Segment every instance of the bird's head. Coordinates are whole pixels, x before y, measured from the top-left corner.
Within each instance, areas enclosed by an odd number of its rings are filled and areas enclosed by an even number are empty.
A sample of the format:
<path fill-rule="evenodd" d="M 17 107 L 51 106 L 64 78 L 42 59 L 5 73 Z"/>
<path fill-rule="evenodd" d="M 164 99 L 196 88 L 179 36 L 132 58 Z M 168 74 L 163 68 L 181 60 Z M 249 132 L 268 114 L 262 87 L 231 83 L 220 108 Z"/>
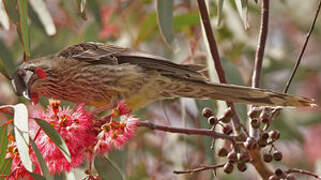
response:
<path fill-rule="evenodd" d="M 43 58 L 39 58 L 33 59 L 23 63 L 17 67 L 15 72 L 12 75 L 11 81 L 15 92 L 17 96 L 23 96 L 28 99 L 30 100 L 31 99 L 34 104 L 37 104 L 39 95 L 38 96 L 38 91 L 37 89 L 45 82 L 47 78 L 47 74 L 49 70 L 49 66 L 50 62 L 48 61 L 52 58 L 48 57 L 41 57 Z"/>

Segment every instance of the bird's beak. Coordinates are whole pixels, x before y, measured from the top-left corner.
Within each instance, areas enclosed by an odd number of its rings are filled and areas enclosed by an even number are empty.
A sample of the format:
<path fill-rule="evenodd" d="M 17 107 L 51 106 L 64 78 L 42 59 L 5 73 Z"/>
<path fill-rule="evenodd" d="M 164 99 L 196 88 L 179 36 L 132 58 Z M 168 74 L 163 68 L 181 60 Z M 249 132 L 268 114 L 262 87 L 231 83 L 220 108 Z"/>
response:
<path fill-rule="evenodd" d="M 29 89 L 25 89 L 22 93 L 22 94 L 26 99 L 31 100 L 29 91 L 27 90 Z"/>

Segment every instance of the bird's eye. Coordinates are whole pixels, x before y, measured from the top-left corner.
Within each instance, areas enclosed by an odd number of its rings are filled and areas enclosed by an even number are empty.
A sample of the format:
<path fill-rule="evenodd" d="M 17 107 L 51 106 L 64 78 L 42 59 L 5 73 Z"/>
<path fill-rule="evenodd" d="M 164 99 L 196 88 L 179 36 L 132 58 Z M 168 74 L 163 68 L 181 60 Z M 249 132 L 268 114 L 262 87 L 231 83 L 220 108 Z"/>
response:
<path fill-rule="evenodd" d="M 25 71 L 20 70 L 20 71 L 17 72 L 17 73 L 20 77 L 24 77 L 26 75 Z"/>

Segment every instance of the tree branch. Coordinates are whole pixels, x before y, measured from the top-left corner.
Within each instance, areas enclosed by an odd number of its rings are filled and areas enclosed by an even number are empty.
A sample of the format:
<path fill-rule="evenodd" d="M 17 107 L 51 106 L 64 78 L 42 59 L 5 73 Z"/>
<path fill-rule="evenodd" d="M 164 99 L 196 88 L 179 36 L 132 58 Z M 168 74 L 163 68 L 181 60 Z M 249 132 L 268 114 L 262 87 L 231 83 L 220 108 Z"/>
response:
<path fill-rule="evenodd" d="M 305 175 L 313 177 L 319 179 L 321 179 L 321 177 L 319 175 L 315 174 L 312 172 L 300 169 L 292 168 L 294 169 L 288 169 L 286 172 L 287 174 L 296 173 Z"/>
<path fill-rule="evenodd" d="M 202 20 L 203 26 L 205 30 L 206 35 L 209 46 L 214 63 L 219 79 L 220 83 L 227 83 L 225 76 L 225 73 L 221 63 L 219 54 L 218 49 L 211 25 L 209 15 L 208 13 L 206 4 L 204 0 L 198 0 L 199 9 Z M 231 108 L 234 114 L 232 124 L 236 134 L 240 134 L 241 130 L 241 126 L 240 119 L 236 113 L 234 104 L 231 102 L 227 102 L 227 106 Z"/>
<path fill-rule="evenodd" d="M 289 79 L 284 90 L 284 93 L 288 93 L 287 92 L 291 83 L 298 68 L 300 64 L 304 53 L 306 48 L 311 35 L 314 29 L 314 27 L 316 23 L 321 7 L 321 1 L 319 1 L 319 5 L 315 14 L 314 19 L 311 25 L 308 33 L 306 37 L 306 39 L 302 48 L 299 56 L 297 60 L 293 70 Z"/>
<path fill-rule="evenodd" d="M 261 14 L 261 20 L 260 31 L 259 35 L 258 44 L 256 52 L 255 61 L 252 78 L 252 87 L 256 88 L 260 87 L 260 82 L 262 69 L 262 65 L 265 47 L 266 45 L 266 41 L 268 33 L 268 29 L 269 11 L 269 1 L 271 0 L 264 0 L 262 1 Z"/>
<path fill-rule="evenodd" d="M 214 170 L 214 172 L 217 168 L 221 168 L 224 167 L 225 163 L 221 164 L 208 166 L 205 166 L 193 169 L 187 170 L 177 171 L 173 171 L 174 174 L 188 174 L 197 173 L 207 170 Z"/>
<path fill-rule="evenodd" d="M 139 121 L 137 125 L 137 126 L 142 127 L 146 127 L 153 130 L 166 131 L 166 132 L 177 133 L 193 135 L 197 135 L 210 136 L 210 137 L 224 139 L 232 141 L 234 143 L 235 143 L 235 139 L 234 136 L 227 135 L 210 130 L 206 129 L 187 128 L 172 127 L 168 126 L 154 124 L 150 122 L 146 121 Z"/>

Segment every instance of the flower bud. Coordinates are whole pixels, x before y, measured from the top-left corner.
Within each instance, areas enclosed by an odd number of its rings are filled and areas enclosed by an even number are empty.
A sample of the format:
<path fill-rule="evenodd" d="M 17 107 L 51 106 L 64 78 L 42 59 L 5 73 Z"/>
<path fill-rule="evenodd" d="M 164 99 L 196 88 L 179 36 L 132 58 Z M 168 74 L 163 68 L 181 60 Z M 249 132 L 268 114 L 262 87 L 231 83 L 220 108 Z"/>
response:
<path fill-rule="evenodd" d="M 266 154 L 263 154 L 263 160 L 268 163 L 272 161 L 273 159 L 272 155 L 268 153 L 264 153 Z"/>
<path fill-rule="evenodd" d="M 206 118 L 208 118 L 212 116 L 213 116 L 213 112 L 210 108 L 206 107 L 204 108 L 203 108 L 202 112 L 202 116 Z"/>
<path fill-rule="evenodd" d="M 227 158 L 229 162 L 233 163 L 237 161 L 237 155 L 235 151 L 232 151 L 228 153 Z"/>
<path fill-rule="evenodd" d="M 229 162 L 226 162 L 223 168 L 225 173 L 229 174 L 232 173 L 233 169 L 233 164 Z"/>
<path fill-rule="evenodd" d="M 227 156 L 228 152 L 228 150 L 227 149 L 223 147 L 224 148 L 220 148 L 218 152 L 218 156 L 223 157 Z"/>
<path fill-rule="evenodd" d="M 282 176 L 283 175 L 283 171 L 279 168 L 278 167 L 275 171 L 275 175 L 278 177 Z"/>
<path fill-rule="evenodd" d="M 247 115 L 252 119 L 254 119 L 258 117 L 261 111 L 261 109 L 256 107 L 252 108 L 249 110 L 249 111 Z"/>
<path fill-rule="evenodd" d="M 247 169 L 247 165 L 244 163 L 238 163 L 237 166 L 238 170 L 242 172 L 246 171 Z"/>
<path fill-rule="evenodd" d="M 225 123 L 229 123 L 234 114 L 233 113 L 231 108 L 229 106 L 229 109 L 228 107 L 224 113 L 223 117 L 221 118 L 220 119 L 221 122 Z"/>
<path fill-rule="evenodd" d="M 280 137 L 280 132 L 277 130 L 273 130 L 269 132 L 269 134 L 273 141 L 275 141 L 279 139 Z"/>
<path fill-rule="evenodd" d="M 277 161 L 281 161 L 283 156 L 281 152 L 279 151 L 275 151 L 273 154 L 273 159 Z"/>
<path fill-rule="evenodd" d="M 208 118 L 208 123 L 213 126 L 214 125 L 218 123 L 218 121 L 216 117 L 214 116 L 212 116 Z"/>
<path fill-rule="evenodd" d="M 245 152 L 242 152 L 237 154 L 238 160 L 239 161 L 245 163 L 249 162 L 250 161 L 250 157 L 249 153 Z"/>
<path fill-rule="evenodd" d="M 251 150 L 251 149 L 255 149 L 257 146 L 256 140 L 252 137 L 248 137 L 244 143 L 245 148 Z"/>
<path fill-rule="evenodd" d="M 260 125 L 260 121 L 256 118 L 252 119 L 250 119 L 251 126 L 256 129 L 257 127 L 258 129 Z"/>

